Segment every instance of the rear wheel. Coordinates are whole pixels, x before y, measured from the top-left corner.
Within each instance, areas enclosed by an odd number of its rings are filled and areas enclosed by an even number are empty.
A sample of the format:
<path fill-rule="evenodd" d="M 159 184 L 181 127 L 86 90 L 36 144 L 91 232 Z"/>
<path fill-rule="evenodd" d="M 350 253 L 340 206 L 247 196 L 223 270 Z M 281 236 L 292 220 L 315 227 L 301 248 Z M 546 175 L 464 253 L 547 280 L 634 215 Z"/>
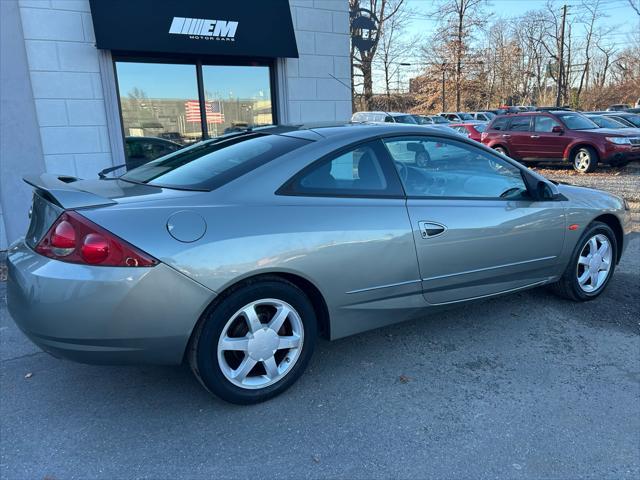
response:
<path fill-rule="evenodd" d="M 304 371 L 313 352 L 317 335 L 316 317 L 312 305 L 304 293 L 296 286 L 284 280 L 273 278 L 250 283 L 229 295 L 204 319 L 195 335 L 190 352 L 190 364 L 195 375 L 210 392 L 231 403 L 248 404 L 261 402 L 281 393 L 293 384 Z"/>
<path fill-rule="evenodd" d="M 578 243 L 568 266 L 561 279 L 553 285 L 555 292 L 566 298 L 577 301 L 586 301 L 594 299 L 602 293 L 610 281 L 615 269 L 618 248 L 615 235 L 609 226 L 600 222 L 594 222 L 586 230 Z"/>
<path fill-rule="evenodd" d="M 598 162 L 598 156 L 596 152 L 593 148 L 589 147 L 580 147 L 574 152 L 572 161 L 574 170 L 580 173 L 590 173 L 596 170 Z"/>

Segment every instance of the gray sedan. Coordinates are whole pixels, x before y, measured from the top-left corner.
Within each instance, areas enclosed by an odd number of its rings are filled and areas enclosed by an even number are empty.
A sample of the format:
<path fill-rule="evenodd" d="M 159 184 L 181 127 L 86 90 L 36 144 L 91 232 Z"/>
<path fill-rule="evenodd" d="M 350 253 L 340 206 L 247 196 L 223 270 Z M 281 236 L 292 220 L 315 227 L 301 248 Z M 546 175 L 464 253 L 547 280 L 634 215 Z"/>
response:
<path fill-rule="evenodd" d="M 52 355 L 90 363 L 188 363 L 205 388 L 232 403 L 255 403 L 277 395 L 294 383 L 308 364 L 319 334 L 332 340 L 419 316 L 434 315 L 445 306 L 548 284 L 573 301 L 593 300 L 605 290 L 626 245 L 631 216 L 623 199 L 603 192 L 553 183 L 505 156 L 460 136 L 424 126 L 347 124 L 330 126 L 277 127 L 243 132 L 196 144 L 146 164 L 117 179 L 85 180 L 48 174 L 24 179 L 34 188 L 30 227 L 25 237 L 9 247 L 8 306 L 17 324 L 37 344 Z"/>

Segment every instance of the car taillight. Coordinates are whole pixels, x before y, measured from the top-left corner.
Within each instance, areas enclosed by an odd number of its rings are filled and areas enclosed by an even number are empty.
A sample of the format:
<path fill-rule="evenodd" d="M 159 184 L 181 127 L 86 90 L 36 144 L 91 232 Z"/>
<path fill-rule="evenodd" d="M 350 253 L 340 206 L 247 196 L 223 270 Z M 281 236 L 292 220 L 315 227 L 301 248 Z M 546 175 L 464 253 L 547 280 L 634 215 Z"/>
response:
<path fill-rule="evenodd" d="M 106 266 L 137 267 L 149 267 L 158 264 L 157 260 L 128 243 L 74 211 L 68 211 L 61 214 L 38 244 L 35 249 L 39 253 L 50 258 L 72 263 Z"/>

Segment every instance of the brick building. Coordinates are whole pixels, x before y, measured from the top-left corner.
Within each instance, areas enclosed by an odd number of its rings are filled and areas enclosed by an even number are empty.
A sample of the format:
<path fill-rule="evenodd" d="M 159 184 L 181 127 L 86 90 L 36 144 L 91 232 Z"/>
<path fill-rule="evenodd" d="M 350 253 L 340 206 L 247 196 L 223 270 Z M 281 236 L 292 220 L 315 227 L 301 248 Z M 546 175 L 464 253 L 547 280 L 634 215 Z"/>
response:
<path fill-rule="evenodd" d="M 25 233 L 31 192 L 21 179 L 26 174 L 47 172 L 93 179 L 104 168 L 123 164 L 136 155 L 147 160 L 192 142 L 249 125 L 344 120 L 351 116 L 348 0 L 239 0 L 235 2 L 146 0 L 2 0 L 1 5 L 2 62 L 1 75 L 0 250 Z"/>

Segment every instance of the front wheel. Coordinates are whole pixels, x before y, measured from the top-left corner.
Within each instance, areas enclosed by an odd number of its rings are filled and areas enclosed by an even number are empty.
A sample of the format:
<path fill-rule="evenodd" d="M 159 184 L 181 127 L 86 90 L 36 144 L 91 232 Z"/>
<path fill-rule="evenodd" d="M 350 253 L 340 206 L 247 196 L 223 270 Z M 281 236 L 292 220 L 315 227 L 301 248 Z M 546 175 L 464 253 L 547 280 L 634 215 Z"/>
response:
<path fill-rule="evenodd" d="M 594 222 L 584 232 L 574 251 L 570 262 L 562 277 L 553 287 L 558 294 L 566 298 L 577 301 L 586 301 L 594 299 L 602 293 L 608 284 L 615 270 L 618 247 L 615 235 L 609 226 L 600 222 Z"/>
<path fill-rule="evenodd" d="M 580 173 L 590 173 L 596 170 L 598 162 L 598 156 L 596 152 L 593 148 L 589 147 L 581 147 L 574 153 L 572 161 L 573 161 L 573 169 Z"/>
<path fill-rule="evenodd" d="M 193 372 L 206 389 L 228 402 L 239 404 L 259 403 L 280 394 L 294 383 L 304 371 L 314 350 L 317 334 L 317 324 L 313 307 L 305 294 L 296 286 L 278 277 L 250 283 L 233 292 L 218 304 L 203 320 L 196 333 L 190 349 L 190 362 Z"/>
<path fill-rule="evenodd" d="M 497 147 L 493 147 L 495 151 L 503 155 L 508 156 L 508 152 L 507 151 L 504 147 L 500 146 L 495 146 Z"/>

